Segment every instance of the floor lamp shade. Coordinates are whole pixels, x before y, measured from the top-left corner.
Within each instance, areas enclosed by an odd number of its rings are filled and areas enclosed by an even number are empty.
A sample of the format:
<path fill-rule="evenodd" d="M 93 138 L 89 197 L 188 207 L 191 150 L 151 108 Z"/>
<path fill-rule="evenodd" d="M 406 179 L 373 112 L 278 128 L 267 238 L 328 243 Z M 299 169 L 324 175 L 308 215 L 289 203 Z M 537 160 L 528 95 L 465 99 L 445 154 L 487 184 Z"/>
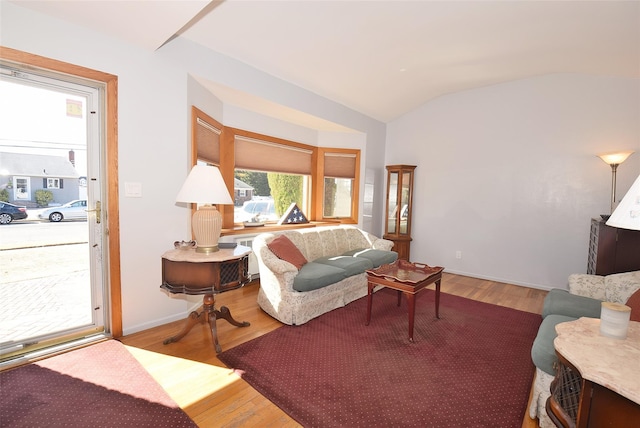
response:
<path fill-rule="evenodd" d="M 629 190 L 623 198 L 611 216 L 606 223 L 609 226 L 626 229 L 636 230 L 640 230 L 640 174 Z"/>
<path fill-rule="evenodd" d="M 218 251 L 218 242 L 222 227 L 222 218 L 220 213 L 213 204 L 234 204 L 218 167 L 206 165 L 195 165 L 192 169 L 179 192 L 176 198 L 177 202 L 202 204 L 194 213 L 192 217 L 192 229 L 197 245 L 196 251 L 207 253 Z"/>
<path fill-rule="evenodd" d="M 610 215 L 614 211 L 616 199 L 616 179 L 617 167 L 627 159 L 630 155 L 634 153 L 633 151 L 625 151 L 623 152 L 619 152 L 607 153 L 598 155 L 604 162 L 610 165 L 612 170 L 611 200 Z"/>

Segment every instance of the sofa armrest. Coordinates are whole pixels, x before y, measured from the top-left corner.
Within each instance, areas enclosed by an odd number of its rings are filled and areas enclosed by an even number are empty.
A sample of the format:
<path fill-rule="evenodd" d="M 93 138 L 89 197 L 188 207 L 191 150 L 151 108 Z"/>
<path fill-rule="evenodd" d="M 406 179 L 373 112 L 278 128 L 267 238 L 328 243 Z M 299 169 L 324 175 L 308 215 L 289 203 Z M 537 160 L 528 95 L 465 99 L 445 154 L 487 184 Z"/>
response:
<path fill-rule="evenodd" d="M 618 303 L 625 304 L 633 293 L 640 288 L 640 271 L 634 271 L 609 275 L 604 278 L 606 301 L 614 302 Z"/>
<path fill-rule="evenodd" d="M 267 242 L 276 236 L 272 234 L 262 234 L 253 239 L 253 250 L 258 262 L 260 277 L 260 284 L 261 292 L 265 294 L 266 298 L 271 301 L 279 301 L 284 293 L 293 291 L 293 282 L 298 273 L 298 269 L 292 264 L 284 260 L 278 258 L 267 246 Z"/>
<path fill-rule="evenodd" d="M 295 273 L 299 272 L 296 266 L 289 262 L 281 259 L 276 256 L 267 248 L 269 247 L 265 247 L 260 250 L 261 252 L 260 257 L 265 266 L 270 270 L 276 274 L 283 274 L 287 272 Z"/>
<path fill-rule="evenodd" d="M 365 231 L 367 238 L 371 244 L 372 248 L 379 250 L 391 251 L 394 244 L 392 241 L 377 237 Z"/>
<path fill-rule="evenodd" d="M 253 239 L 253 250 L 256 256 L 264 265 L 267 268 L 276 274 L 283 274 L 287 272 L 295 273 L 299 272 L 295 265 L 279 258 L 270 250 L 267 244 L 267 240 L 273 239 L 276 235 L 270 234 L 266 235 L 260 235 Z"/>
<path fill-rule="evenodd" d="M 605 277 L 603 276 L 587 274 L 571 274 L 568 279 L 569 285 L 569 293 L 577 295 L 597 299 L 603 301 L 606 299 L 605 288 Z"/>

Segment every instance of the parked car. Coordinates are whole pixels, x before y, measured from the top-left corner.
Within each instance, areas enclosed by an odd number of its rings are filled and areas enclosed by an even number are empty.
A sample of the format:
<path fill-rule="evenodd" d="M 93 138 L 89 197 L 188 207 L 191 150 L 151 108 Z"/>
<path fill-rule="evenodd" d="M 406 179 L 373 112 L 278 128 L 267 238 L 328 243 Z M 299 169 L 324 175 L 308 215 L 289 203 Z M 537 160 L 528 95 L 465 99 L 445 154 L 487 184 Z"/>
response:
<path fill-rule="evenodd" d="M 59 222 L 64 219 L 73 220 L 71 219 L 83 220 L 87 219 L 87 200 L 75 200 L 60 206 L 46 209 L 39 214 L 39 218 L 43 220 L 47 220 L 54 222 Z"/>
<path fill-rule="evenodd" d="M 0 202 L 0 224 L 8 224 L 15 220 L 27 219 L 28 215 L 27 210 L 25 206 L 19 206 L 6 202 Z"/>
<path fill-rule="evenodd" d="M 241 222 L 250 221 L 259 215 L 259 221 L 274 221 L 279 219 L 280 217 L 276 214 L 274 202 L 272 198 L 266 198 L 264 199 L 260 199 L 245 201 L 242 207 L 235 217 L 235 222 Z"/>

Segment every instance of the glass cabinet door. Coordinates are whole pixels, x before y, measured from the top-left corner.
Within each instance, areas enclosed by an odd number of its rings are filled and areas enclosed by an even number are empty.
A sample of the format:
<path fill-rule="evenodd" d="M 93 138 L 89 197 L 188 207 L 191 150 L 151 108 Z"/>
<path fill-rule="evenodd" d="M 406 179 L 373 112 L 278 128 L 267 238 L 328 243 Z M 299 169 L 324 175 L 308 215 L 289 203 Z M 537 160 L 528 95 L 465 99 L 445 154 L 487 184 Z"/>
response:
<path fill-rule="evenodd" d="M 398 203 L 397 199 L 398 189 L 398 172 L 389 172 L 388 191 L 387 221 L 387 233 L 392 234 L 398 233 L 397 209 Z"/>
<path fill-rule="evenodd" d="M 401 192 L 401 209 L 399 214 L 400 234 L 407 235 L 409 228 L 408 229 L 409 222 L 411 189 L 412 181 L 412 173 L 408 172 L 404 172 L 403 174 Z"/>

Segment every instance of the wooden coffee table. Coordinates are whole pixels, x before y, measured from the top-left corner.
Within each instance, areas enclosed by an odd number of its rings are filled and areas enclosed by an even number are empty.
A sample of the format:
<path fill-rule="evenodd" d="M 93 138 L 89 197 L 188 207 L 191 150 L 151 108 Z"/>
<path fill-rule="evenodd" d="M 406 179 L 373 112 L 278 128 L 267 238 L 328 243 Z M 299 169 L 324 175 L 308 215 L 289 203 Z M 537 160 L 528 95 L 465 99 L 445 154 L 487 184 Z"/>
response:
<path fill-rule="evenodd" d="M 398 291 L 398 306 L 400 306 L 402 293 L 406 296 L 408 305 L 409 337 L 410 342 L 414 341 L 413 336 L 415 312 L 415 295 L 430 285 L 435 283 L 435 309 L 436 317 L 439 318 L 439 311 L 440 289 L 443 267 L 431 267 L 425 264 L 413 263 L 403 260 L 398 260 L 391 264 L 381 266 L 375 269 L 367 270 L 368 286 L 368 301 L 366 325 L 370 324 L 373 294 L 375 287 L 381 286 L 393 289 Z"/>

